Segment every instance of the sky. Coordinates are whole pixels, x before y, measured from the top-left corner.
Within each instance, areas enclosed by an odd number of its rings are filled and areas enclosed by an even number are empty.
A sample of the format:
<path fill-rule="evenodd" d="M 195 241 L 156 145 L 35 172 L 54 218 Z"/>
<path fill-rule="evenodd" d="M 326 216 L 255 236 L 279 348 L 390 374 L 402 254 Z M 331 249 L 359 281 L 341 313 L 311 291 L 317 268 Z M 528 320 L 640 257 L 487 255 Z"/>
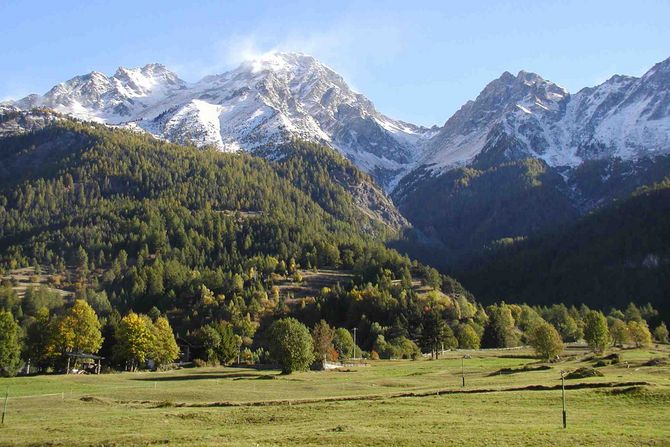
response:
<path fill-rule="evenodd" d="M 30 93 L 44 93 L 55 84 L 94 70 L 112 75 L 119 66 L 134 67 L 159 61 L 188 81 L 196 81 L 206 75 L 220 73 L 236 67 L 241 61 L 271 51 L 294 51 L 312 55 L 341 74 L 352 88 L 371 99 L 379 111 L 394 118 L 425 125 L 442 124 L 467 100 L 474 99 L 484 86 L 504 72 L 533 71 L 573 92 L 603 82 L 614 74 L 641 75 L 654 64 L 670 57 L 670 1 L 569 0 L 423 1 L 253 1 L 125 1 L 64 1 L 0 0 L 0 15 L 4 39 L 0 56 L 0 100 L 20 98 Z"/>

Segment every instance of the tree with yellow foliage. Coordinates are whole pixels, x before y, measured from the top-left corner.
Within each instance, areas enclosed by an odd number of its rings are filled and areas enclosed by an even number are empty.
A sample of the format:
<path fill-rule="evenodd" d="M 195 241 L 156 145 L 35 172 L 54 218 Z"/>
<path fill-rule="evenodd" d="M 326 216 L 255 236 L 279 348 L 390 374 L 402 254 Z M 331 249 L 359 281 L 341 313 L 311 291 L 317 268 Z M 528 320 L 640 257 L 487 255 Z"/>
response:
<path fill-rule="evenodd" d="M 148 359 L 153 352 L 155 341 L 155 335 L 152 322 L 148 316 L 131 312 L 121 320 L 116 333 L 117 343 L 115 350 L 115 354 L 121 361 L 125 361 L 128 369 L 134 371 Z"/>
<path fill-rule="evenodd" d="M 60 352 L 97 353 L 101 347 L 103 342 L 103 338 L 101 332 L 101 325 L 96 313 L 90 305 L 84 300 L 76 300 L 74 304 L 57 324 L 56 331 L 55 341 Z"/>
<path fill-rule="evenodd" d="M 171 327 L 166 317 L 159 316 L 153 324 L 153 328 L 155 345 L 151 356 L 157 365 L 164 365 L 172 362 L 179 357 L 179 350 Z"/>
<path fill-rule="evenodd" d="M 636 347 L 646 347 L 652 344 L 652 337 L 646 322 L 643 320 L 639 322 L 632 320 L 627 323 L 628 331 L 630 335 L 631 340 L 635 343 Z"/>

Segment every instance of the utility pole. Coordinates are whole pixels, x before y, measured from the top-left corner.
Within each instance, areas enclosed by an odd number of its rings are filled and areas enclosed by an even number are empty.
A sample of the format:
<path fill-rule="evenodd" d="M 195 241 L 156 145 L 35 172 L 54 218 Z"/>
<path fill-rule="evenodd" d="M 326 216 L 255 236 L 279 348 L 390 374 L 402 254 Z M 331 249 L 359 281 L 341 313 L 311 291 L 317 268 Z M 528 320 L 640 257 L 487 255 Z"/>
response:
<path fill-rule="evenodd" d="M 354 346 L 353 351 L 354 349 L 353 355 L 354 353 L 354 358 L 352 359 L 356 360 L 356 356 L 357 336 L 357 328 L 353 328 L 353 336 Z"/>
<path fill-rule="evenodd" d="M 563 428 L 567 428 L 566 404 L 565 393 L 565 388 L 564 384 L 565 376 L 565 371 L 561 370 L 562 400 L 562 408 Z"/>

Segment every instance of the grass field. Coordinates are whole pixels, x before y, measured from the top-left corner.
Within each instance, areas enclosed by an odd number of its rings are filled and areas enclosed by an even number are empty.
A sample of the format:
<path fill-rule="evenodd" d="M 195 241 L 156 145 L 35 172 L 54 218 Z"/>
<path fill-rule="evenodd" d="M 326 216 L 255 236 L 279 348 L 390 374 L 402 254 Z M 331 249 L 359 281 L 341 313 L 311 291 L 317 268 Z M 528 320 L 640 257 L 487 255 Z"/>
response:
<path fill-rule="evenodd" d="M 461 353 L 451 352 L 438 361 L 380 361 L 349 371 L 308 372 L 282 376 L 275 371 L 260 371 L 248 368 L 205 368 L 153 373 L 129 373 L 94 376 L 46 376 L 0 379 L 0 391 L 10 390 L 5 424 L 0 429 L 0 445 L 238 445 L 245 446 L 284 445 L 431 446 L 454 445 L 603 445 L 670 445 L 670 365 L 641 366 L 652 358 L 670 359 L 668 347 L 622 351 L 624 363 L 598 368 L 605 376 L 567 381 L 568 429 L 561 427 L 560 371 L 593 365 L 578 348 L 567 353 L 567 360 L 543 370 L 496 374 L 500 369 L 542 366 L 525 351 L 476 351 L 465 362 L 466 387 L 461 387 Z"/>

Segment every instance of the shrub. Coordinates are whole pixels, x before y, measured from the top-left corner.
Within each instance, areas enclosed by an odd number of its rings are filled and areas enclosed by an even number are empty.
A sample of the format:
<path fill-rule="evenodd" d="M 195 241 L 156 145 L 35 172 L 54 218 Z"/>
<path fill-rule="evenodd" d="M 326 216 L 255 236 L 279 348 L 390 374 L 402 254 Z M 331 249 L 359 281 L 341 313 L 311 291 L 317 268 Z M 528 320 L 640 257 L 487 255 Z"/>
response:
<path fill-rule="evenodd" d="M 204 367 L 208 365 L 207 361 L 204 360 L 199 358 L 197 358 L 193 360 L 193 364 L 197 367 Z"/>
<path fill-rule="evenodd" d="M 564 377 L 567 379 L 578 379 L 592 377 L 603 377 L 604 374 L 597 370 L 593 368 L 585 367 L 581 367 L 576 370 L 571 372 Z"/>

